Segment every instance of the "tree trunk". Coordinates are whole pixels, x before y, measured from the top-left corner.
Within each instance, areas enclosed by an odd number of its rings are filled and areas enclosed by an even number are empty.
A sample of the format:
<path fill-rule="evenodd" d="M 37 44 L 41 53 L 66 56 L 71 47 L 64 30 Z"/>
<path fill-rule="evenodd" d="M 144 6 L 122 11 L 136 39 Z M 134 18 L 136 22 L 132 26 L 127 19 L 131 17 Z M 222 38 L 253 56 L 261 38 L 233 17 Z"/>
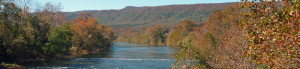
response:
<path fill-rule="evenodd" d="M 80 44 L 78 48 L 77 49 L 76 53 L 78 54 L 79 50 L 82 46 L 83 42 L 80 42 Z"/>
<path fill-rule="evenodd" d="M 1 44 L 0 49 L 0 53 L 1 51 L 0 56 L 3 58 L 0 58 L 0 61 L 3 61 L 7 59 L 8 55 L 7 54 L 7 50 L 4 46 L 2 42 L 2 39 L 0 43 Z"/>

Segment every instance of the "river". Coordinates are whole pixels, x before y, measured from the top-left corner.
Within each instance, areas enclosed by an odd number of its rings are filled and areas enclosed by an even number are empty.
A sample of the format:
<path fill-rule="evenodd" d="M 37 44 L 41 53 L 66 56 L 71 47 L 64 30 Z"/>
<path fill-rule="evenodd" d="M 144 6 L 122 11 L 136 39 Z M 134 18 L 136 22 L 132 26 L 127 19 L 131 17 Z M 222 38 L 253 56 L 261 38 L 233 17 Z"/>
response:
<path fill-rule="evenodd" d="M 26 64 L 24 68 L 60 68 L 64 69 L 75 68 L 80 68 L 109 69 L 170 69 L 170 67 L 174 61 L 174 57 L 178 50 L 170 47 L 162 46 L 152 46 L 145 44 L 137 44 L 122 42 L 114 42 L 114 45 L 97 53 L 89 54 L 85 56 L 78 58 L 70 58 L 58 59 L 46 61 L 43 63 L 32 63 Z"/>

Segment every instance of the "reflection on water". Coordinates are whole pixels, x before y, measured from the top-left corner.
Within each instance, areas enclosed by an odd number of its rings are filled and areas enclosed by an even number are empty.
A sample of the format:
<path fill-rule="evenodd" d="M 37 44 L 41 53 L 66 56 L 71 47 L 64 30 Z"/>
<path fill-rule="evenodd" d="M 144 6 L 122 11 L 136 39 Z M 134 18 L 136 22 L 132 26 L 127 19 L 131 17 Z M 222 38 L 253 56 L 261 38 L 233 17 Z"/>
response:
<path fill-rule="evenodd" d="M 42 64 L 41 63 L 25 65 L 25 68 L 86 68 L 115 69 L 165 69 L 169 69 L 169 68 L 173 62 L 173 58 L 177 52 L 177 50 L 169 47 L 161 46 L 151 46 L 144 44 L 135 44 L 120 42 L 115 42 L 114 45 L 98 53 L 95 53 L 84 56 L 81 58 L 70 58 L 60 59 L 48 61 Z"/>

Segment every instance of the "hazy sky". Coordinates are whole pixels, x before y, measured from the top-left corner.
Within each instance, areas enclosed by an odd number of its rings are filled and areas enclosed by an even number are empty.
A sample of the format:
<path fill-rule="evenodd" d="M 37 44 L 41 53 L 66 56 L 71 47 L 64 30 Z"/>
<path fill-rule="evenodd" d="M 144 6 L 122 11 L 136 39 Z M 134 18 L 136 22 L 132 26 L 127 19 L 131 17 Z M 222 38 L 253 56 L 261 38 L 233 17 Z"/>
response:
<path fill-rule="evenodd" d="M 144 6 L 159 6 L 164 5 L 181 4 L 190 4 L 207 3 L 216 3 L 233 2 L 240 2 L 240 0 L 34 0 L 36 1 L 40 4 L 43 4 L 47 2 L 57 3 L 61 3 L 62 7 L 63 7 L 62 11 L 68 12 L 73 11 L 90 10 L 94 10 L 115 9 L 119 9 L 123 8 L 127 6 L 135 6 L 139 7 Z"/>

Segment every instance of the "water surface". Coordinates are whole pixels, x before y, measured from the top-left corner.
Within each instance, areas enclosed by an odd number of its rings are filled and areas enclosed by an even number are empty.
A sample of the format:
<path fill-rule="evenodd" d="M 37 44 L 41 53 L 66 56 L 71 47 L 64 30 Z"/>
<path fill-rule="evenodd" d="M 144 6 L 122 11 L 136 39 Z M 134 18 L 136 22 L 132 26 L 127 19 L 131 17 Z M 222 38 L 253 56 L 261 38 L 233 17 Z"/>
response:
<path fill-rule="evenodd" d="M 136 44 L 121 42 L 114 42 L 114 45 L 97 53 L 89 54 L 85 56 L 78 58 L 68 58 L 51 60 L 47 61 L 44 63 L 34 63 L 25 65 L 25 68 L 87 68 L 106 69 L 169 69 L 171 65 L 174 61 L 173 57 L 174 57 L 178 50 L 176 49 L 164 46 L 152 46 L 145 44 Z"/>

